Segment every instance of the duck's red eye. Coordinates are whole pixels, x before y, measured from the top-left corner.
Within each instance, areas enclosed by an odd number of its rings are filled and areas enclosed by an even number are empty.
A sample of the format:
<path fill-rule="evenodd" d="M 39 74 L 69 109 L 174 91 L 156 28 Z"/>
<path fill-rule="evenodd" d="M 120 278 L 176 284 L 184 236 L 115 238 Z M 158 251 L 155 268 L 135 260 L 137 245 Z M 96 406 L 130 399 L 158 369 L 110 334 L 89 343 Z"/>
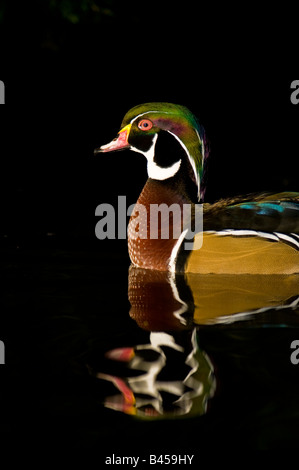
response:
<path fill-rule="evenodd" d="M 153 125 L 153 124 L 150 120 L 146 119 L 142 119 L 138 124 L 138 128 L 144 131 L 147 131 L 151 129 Z"/>

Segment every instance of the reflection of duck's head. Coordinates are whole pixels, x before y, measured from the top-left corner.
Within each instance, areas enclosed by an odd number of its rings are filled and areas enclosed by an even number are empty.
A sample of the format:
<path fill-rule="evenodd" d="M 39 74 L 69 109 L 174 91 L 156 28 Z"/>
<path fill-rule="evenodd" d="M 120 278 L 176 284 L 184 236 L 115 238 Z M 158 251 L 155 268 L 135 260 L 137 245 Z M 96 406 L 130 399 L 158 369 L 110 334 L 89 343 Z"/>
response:
<path fill-rule="evenodd" d="M 123 362 L 122 378 L 99 372 L 95 375 L 100 379 L 112 383 L 119 393 L 107 396 L 104 402 L 106 407 L 145 418 L 162 418 L 199 415 L 206 413 L 208 399 L 214 394 L 216 383 L 212 365 L 207 355 L 198 348 L 196 330 L 191 331 L 185 331 L 172 335 L 165 333 L 150 333 L 150 343 L 137 346 L 129 350 L 126 348 L 110 351 L 105 355 L 109 359 Z"/>

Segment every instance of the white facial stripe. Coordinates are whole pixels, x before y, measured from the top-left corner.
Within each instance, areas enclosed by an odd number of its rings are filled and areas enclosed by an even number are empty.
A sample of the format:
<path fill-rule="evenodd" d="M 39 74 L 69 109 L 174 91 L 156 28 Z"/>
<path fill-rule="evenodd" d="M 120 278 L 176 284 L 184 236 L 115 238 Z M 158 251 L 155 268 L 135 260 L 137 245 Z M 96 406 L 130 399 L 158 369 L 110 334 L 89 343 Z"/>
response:
<path fill-rule="evenodd" d="M 154 161 L 154 154 L 156 139 L 157 141 L 158 134 L 155 134 L 152 145 L 148 151 L 144 152 L 132 146 L 131 147 L 132 150 L 143 154 L 147 158 L 148 162 L 148 176 L 153 179 L 164 180 L 171 177 L 175 175 L 179 168 L 181 163 L 181 159 L 170 167 L 166 168 L 162 168 L 157 165 Z M 189 153 L 187 148 L 185 145 L 177 135 L 168 130 L 168 132 L 175 137 L 182 147 L 186 153 L 188 157 L 194 173 L 196 182 L 198 189 L 198 198 L 200 194 L 200 182 L 198 174 L 196 168 L 194 160 Z M 161 111 L 150 110 L 140 114 L 133 118 L 130 122 L 131 126 L 138 118 L 147 114 L 154 113 L 160 113 Z M 202 145 L 203 159 L 204 157 L 204 152 L 203 143 L 201 139 L 197 130 L 195 129 L 197 136 L 199 141 Z M 163 114 L 172 114 L 167 112 L 163 112 Z"/>
<path fill-rule="evenodd" d="M 200 193 L 200 183 L 199 176 L 198 176 L 194 160 L 191 155 L 190 155 L 186 146 L 185 145 L 177 135 L 168 130 L 167 132 L 168 132 L 175 137 L 185 151 L 188 157 L 193 170 L 195 176 L 196 182 L 198 189 L 198 196 Z M 200 140 L 199 136 L 197 133 L 199 140 Z"/>
<path fill-rule="evenodd" d="M 149 161 L 153 161 L 154 157 L 155 146 L 158 136 L 157 132 L 156 135 L 155 133 L 152 140 L 152 144 L 151 146 L 147 151 L 143 151 L 131 145 L 131 150 L 135 151 L 135 152 L 143 154 L 147 159 Z"/>
<path fill-rule="evenodd" d="M 161 113 L 161 111 L 147 111 L 145 112 L 140 114 L 133 118 L 130 122 L 131 125 L 137 118 L 138 118 L 147 114 L 152 113 Z M 170 113 L 163 111 L 163 114 L 170 114 Z"/>
<path fill-rule="evenodd" d="M 159 166 L 154 162 L 155 150 L 155 145 L 159 134 L 154 134 L 151 147 L 146 151 L 142 151 L 131 145 L 131 149 L 136 152 L 141 153 L 147 158 L 147 170 L 149 178 L 157 180 L 165 180 L 175 175 L 179 169 L 181 164 L 181 160 L 175 162 L 172 166 L 165 168 Z"/>
<path fill-rule="evenodd" d="M 205 141 L 201 140 L 201 138 L 196 128 L 195 131 L 197 135 L 199 142 L 202 148 L 202 154 L 203 160 L 205 159 L 205 155 L 204 142 Z"/>

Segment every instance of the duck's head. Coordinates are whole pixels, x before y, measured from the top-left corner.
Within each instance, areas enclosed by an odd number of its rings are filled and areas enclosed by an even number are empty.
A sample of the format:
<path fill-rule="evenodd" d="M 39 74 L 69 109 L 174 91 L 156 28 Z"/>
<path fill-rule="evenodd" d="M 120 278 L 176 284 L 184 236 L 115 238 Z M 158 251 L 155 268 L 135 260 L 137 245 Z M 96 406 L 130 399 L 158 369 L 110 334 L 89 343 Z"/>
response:
<path fill-rule="evenodd" d="M 165 180 L 173 177 L 179 172 L 180 168 L 187 168 L 188 175 L 196 185 L 199 199 L 203 197 L 204 190 L 200 183 L 202 178 L 204 161 L 207 157 L 207 148 L 204 130 L 195 117 L 186 107 L 169 103 L 146 103 L 133 108 L 124 116 L 118 136 L 108 144 L 96 149 L 94 153 L 103 152 L 108 152 L 126 149 L 130 149 L 143 154 L 147 159 L 148 177 L 157 180 Z"/>

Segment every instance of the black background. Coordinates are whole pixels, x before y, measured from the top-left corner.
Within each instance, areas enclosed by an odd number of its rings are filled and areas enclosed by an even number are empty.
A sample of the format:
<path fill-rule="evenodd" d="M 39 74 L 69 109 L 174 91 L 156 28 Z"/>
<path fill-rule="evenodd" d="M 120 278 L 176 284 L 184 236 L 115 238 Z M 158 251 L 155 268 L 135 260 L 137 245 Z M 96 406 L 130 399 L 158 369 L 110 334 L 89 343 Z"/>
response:
<path fill-rule="evenodd" d="M 18 243 L 36 233 L 85 233 L 94 239 L 95 207 L 102 202 L 116 203 L 117 195 L 127 195 L 129 204 L 136 200 L 146 179 L 146 165 L 142 156 L 128 151 L 115 154 L 93 156 L 93 149 L 111 140 L 118 130 L 123 116 L 132 106 L 149 101 L 168 101 L 182 104 L 190 108 L 205 127 L 211 146 L 207 199 L 211 201 L 223 197 L 257 191 L 271 191 L 298 190 L 298 147 L 297 136 L 299 108 L 290 103 L 290 84 L 296 77 L 296 60 L 291 13 L 272 8 L 271 12 L 262 12 L 252 7 L 236 11 L 232 6 L 218 7 L 213 12 L 207 10 L 204 3 L 177 5 L 165 3 L 161 6 L 116 2 L 79 2 L 32 2 L 28 5 L 7 2 L 1 32 L 1 79 L 5 82 L 6 104 L 1 111 L 1 154 L 2 176 L 1 193 L 2 233 L 15 236 Z M 81 3 L 88 6 L 86 11 L 80 8 Z M 95 12 L 90 5 L 98 5 Z M 72 6 L 63 10 L 63 4 Z"/>
<path fill-rule="evenodd" d="M 298 191 L 298 139 L 299 107 L 290 103 L 291 82 L 299 77 L 295 36 L 297 28 L 296 12 L 272 5 L 271 10 L 261 11 L 258 5 L 210 5 L 210 12 L 204 2 L 163 3 L 102 1 L 50 1 L 3 2 L 0 11 L 1 80 L 5 83 L 6 105 L 1 107 L 1 200 L 1 256 L 4 263 L 3 287 L 7 295 L 1 327 L 7 353 L 7 364 L 1 373 L 5 386 L 1 388 L 3 431 L 8 430 L 13 442 L 30 442 L 29 451 L 42 428 L 49 447 L 63 443 L 65 428 L 70 434 L 79 421 L 84 439 L 92 439 L 93 428 L 84 434 L 91 422 L 96 430 L 94 440 L 98 447 L 98 430 L 113 440 L 115 429 L 107 414 L 102 427 L 94 413 L 90 388 L 86 387 L 86 369 L 82 378 L 75 359 L 83 357 L 94 331 L 101 350 L 105 347 L 106 333 L 93 301 L 93 295 L 101 306 L 108 331 L 116 328 L 116 336 L 124 334 L 128 320 L 120 310 L 110 316 L 113 276 L 123 276 L 123 287 L 116 293 L 127 310 L 127 267 L 129 263 L 126 240 L 98 241 L 94 234 L 96 205 L 103 203 L 117 204 L 117 195 L 126 195 L 128 205 L 136 201 L 146 179 L 146 164 L 142 155 L 127 151 L 112 154 L 93 156 L 93 149 L 113 139 L 124 115 L 132 106 L 149 101 L 167 101 L 185 105 L 198 117 L 206 130 L 211 148 L 206 200 L 210 202 L 223 197 L 259 191 Z M 248 383 L 243 383 L 230 401 L 237 404 L 233 422 L 239 423 L 239 410 L 244 410 Z M 231 416 L 229 406 L 220 418 L 219 443 L 225 434 L 225 445 L 230 446 L 230 428 L 226 431 Z M 107 291 L 107 298 L 103 299 L 98 284 L 98 273 L 102 268 L 101 283 Z M 57 320 L 60 310 L 67 315 L 71 309 L 75 318 L 70 322 L 63 318 Z M 227 383 L 240 382 L 234 371 L 228 371 Z M 126 435 L 126 417 L 119 416 L 121 435 Z M 246 427 L 247 437 L 255 434 L 259 428 L 258 416 L 253 431 Z M 63 248 L 63 256 L 47 252 L 48 248 Z M 215 435 L 213 420 L 208 435 Z M 240 364 L 232 346 L 229 352 Z M 285 357 L 289 360 L 288 338 Z M 261 338 L 260 349 L 267 348 Z M 240 432 L 238 443 L 245 442 Z M 243 337 L 233 334 L 233 341 Z M 206 436 L 204 425 L 200 435 Z M 267 389 L 263 396 L 267 404 Z M 251 346 L 255 344 L 249 333 Z"/>

